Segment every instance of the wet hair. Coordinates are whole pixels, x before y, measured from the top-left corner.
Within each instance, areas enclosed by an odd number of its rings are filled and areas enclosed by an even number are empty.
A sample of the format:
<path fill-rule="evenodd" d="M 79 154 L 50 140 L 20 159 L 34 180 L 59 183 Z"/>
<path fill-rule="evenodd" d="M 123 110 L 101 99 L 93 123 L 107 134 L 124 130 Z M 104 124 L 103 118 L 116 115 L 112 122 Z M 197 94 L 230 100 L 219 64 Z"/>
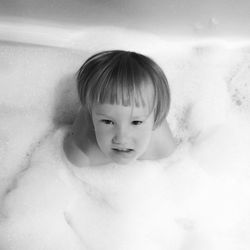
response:
<path fill-rule="evenodd" d="M 94 104 L 98 103 L 102 104 L 106 103 L 113 104 L 121 104 L 125 106 L 136 105 L 136 106 L 145 105 L 144 92 L 146 86 L 153 86 L 153 92 L 152 109 L 154 112 L 154 127 L 159 126 L 166 118 L 170 104 L 170 92 L 167 79 L 162 69 L 150 58 L 141 54 L 133 52 L 117 50 L 99 52 L 86 60 L 77 73 L 77 88 L 79 97 L 82 105 L 86 106 L 90 112 Z"/>

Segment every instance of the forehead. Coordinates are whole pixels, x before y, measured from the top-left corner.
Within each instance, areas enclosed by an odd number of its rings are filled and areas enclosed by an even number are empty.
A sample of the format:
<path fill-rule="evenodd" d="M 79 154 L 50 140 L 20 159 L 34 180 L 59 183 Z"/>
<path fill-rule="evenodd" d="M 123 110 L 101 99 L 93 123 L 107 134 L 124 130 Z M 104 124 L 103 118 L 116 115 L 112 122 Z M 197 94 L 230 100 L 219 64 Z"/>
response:
<path fill-rule="evenodd" d="M 102 104 L 98 103 L 100 104 L 94 104 L 92 108 L 92 113 L 96 115 L 103 115 L 108 117 L 115 118 L 124 117 L 122 118 L 131 117 L 147 117 L 150 115 L 151 111 L 149 105 L 131 106 L 125 106 L 121 104 L 107 104 L 109 103 Z"/>

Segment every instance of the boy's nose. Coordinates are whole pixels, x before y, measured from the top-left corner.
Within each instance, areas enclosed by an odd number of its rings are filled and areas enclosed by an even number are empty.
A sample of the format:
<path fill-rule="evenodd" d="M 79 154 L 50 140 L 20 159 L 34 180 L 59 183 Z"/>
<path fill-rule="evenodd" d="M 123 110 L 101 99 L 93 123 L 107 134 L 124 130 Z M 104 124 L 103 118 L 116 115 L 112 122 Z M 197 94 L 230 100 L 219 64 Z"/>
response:
<path fill-rule="evenodd" d="M 125 144 L 127 143 L 128 133 L 125 129 L 118 129 L 115 134 L 112 140 L 113 143 L 118 144 Z"/>

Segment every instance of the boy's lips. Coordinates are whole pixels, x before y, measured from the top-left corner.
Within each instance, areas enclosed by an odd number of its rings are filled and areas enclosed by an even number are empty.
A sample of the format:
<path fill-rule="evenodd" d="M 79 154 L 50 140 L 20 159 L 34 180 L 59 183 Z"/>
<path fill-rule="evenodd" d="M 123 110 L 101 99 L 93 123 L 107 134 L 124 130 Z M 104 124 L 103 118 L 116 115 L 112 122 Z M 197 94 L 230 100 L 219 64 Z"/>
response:
<path fill-rule="evenodd" d="M 122 161 L 122 163 L 125 159 L 126 164 L 129 159 L 129 161 L 136 156 L 136 153 L 134 149 L 130 148 L 122 147 L 123 148 L 119 147 L 113 147 L 111 148 L 112 150 L 112 155 L 117 161 L 118 159 L 118 162 Z"/>
<path fill-rule="evenodd" d="M 112 150 L 117 152 L 120 153 L 129 153 L 135 151 L 133 149 L 129 148 L 121 148 L 116 147 L 112 148 Z"/>

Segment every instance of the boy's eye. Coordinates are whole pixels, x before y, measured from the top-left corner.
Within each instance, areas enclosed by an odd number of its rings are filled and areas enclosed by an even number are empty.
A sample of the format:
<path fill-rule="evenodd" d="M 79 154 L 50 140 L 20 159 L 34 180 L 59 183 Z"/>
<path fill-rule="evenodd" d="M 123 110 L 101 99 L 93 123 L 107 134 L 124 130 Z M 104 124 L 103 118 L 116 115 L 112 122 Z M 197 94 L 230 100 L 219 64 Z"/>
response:
<path fill-rule="evenodd" d="M 132 121 L 132 124 L 137 126 L 142 124 L 144 122 L 140 121 Z"/>
<path fill-rule="evenodd" d="M 100 121 L 105 124 L 110 125 L 115 124 L 110 120 L 104 119 Z"/>

